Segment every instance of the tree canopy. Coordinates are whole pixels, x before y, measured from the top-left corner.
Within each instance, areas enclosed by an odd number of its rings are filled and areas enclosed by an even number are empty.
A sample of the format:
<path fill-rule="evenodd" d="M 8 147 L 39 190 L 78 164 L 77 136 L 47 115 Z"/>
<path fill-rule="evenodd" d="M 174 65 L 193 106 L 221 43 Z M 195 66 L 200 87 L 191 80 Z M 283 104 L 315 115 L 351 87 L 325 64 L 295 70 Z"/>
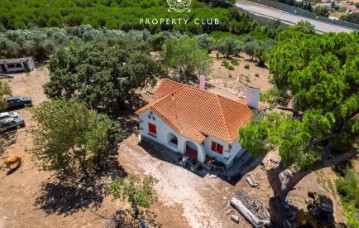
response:
<path fill-rule="evenodd" d="M 112 150 L 117 149 L 117 144 L 123 137 L 120 128 L 105 115 L 99 115 L 96 111 L 89 109 L 85 103 L 72 99 L 69 101 L 62 99 L 61 100 L 47 101 L 41 104 L 33 110 L 35 120 L 38 122 L 38 126 L 34 133 L 34 146 L 31 153 L 39 165 L 41 169 L 47 170 L 51 170 L 68 175 L 75 175 L 79 173 L 89 176 L 96 166 L 99 161 L 107 159 L 105 158 Z"/>
<path fill-rule="evenodd" d="M 331 137 L 330 145 L 337 150 L 341 151 L 353 148 L 358 139 L 359 129 L 359 120 L 357 116 L 359 109 L 359 70 L 359 35 L 341 33 L 339 34 L 309 35 L 299 32 L 285 31 L 290 34 L 291 39 L 285 34 L 281 34 L 283 38 L 271 51 L 269 59 L 270 68 L 274 75 L 273 80 L 280 91 L 290 91 L 291 96 L 287 98 L 294 100 L 294 113 L 304 112 L 300 118 L 292 119 L 291 116 L 279 115 L 269 117 L 282 120 L 280 121 L 268 121 L 267 117 L 252 123 L 253 129 L 261 128 L 260 132 L 267 134 L 268 141 L 262 142 L 271 142 L 279 146 L 282 159 L 286 165 L 296 164 L 301 167 L 311 165 L 321 158 L 321 138 Z M 241 131 L 242 141 L 248 142 L 245 137 L 249 134 L 245 133 L 252 128 L 250 127 Z M 303 159 L 309 159 L 300 165 Z M 252 146 L 254 152 L 258 150 Z M 265 144 L 265 148 L 271 144 Z"/>
<path fill-rule="evenodd" d="M 24 1 L 16 0 L 2 0 L 0 10 L 0 31 L 7 30 L 25 29 L 35 27 L 64 27 L 62 28 L 75 27 L 81 25 L 90 25 L 97 28 L 119 29 L 124 31 L 148 29 L 152 33 L 156 33 L 160 31 L 171 31 L 190 32 L 196 34 L 199 32 L 209 33 L 213 31 L 230 31 L 230 24 L 236 24 L 236 30 L 232 31 L 240 34 L 244 32 L 248 32 L 259 28 L 259 24 L 248 17 L 248 15 L 233 8 L 229 8 L 228 0 L 202 1 L 192 0 L 191 12 L 183 12 L 180 17 L 189 19 L 187 26 L 183 24 L 170 25 L 160 24 L 150 24 L 140 23 L 139 18 L 172 18 L 173 14 L 168 11 L 168 5 L 166 1 L 160 0 L 138 0 L 134 1 L 128 0 L 101 0 L 97 1 L 87 0 L 63 0 L 59 1 L 37 0 L 28 0 Z M 217 18 L 222 22 L 218 25 L 211 25 L 193 24 L 194 18 Z"/>
<path fill-rule="evenodd" d="M 129 99 L 134 89 L 148 85 L 154 85 L 156 81 L 156 76 L 160 76 L 161 72 L 160 65 L 151 57 L 147 54 L 148 48 L 148 43 L 135 41 L 120 37 L 121 38 L 92 42 L 76 47 L 72 47 L 60 51 L 51 59 L 49 68 L 50 72 L 50 82 L 45 85 L 45 93 L 51 98 L 57 98 L 64 97 L 68 99 L 72 97 L 77 97 L 95 109 L 101 108 L 110 111 L 111 108 L 123 107 L 123 102 Z"/>
<path fill-rule="evenodd" d="M 229 58 L 231 55 L 233 56 L 238 54 L 243 48 L 243 44 L 242 42 L 237 40 L 232 37 L 227 37 L 229 38 L 224 38 L 218 41 L 217 48 L 218 51 L 223 54 L 225 58 Z"/>
<path fill-rule="evenodd" d="M 350 158 L 358 153 L 359 131 L 359 37 L 357 33 L 349 34 L 345 33 L 316 35 L 304 33 L 297 30 L 288 30 L 281 33 L 278 37 L 278 44 L 272 48 L 269 54 L 269 64 L 276 87 L 279 91 L 273 95 L 287 94 L 281 99 L 286 99 L 288 104 L 293 104 L 283 109 L 288 110 L 292 113 L 269 112 L 262 118 L 253 121 L 246 127 L 239 130 L 240 142 L 256 156 L 267 152 L 274 148 L 278 148 L 282 163 L 274 170 L 280 173 L 282 168 L 290 168 L 295 172 L 286 183 L 280 181 L 278 176 L 272 180 L 272 187 L 277 198 L 288 193 L 303 177 L 312 171 L 333 165 Z"/>
<path fill-rule="evenodd" d="M 212 63 L 210 58 L 208 55 L 207 50 L 200 48 L 196 40 L 183 37 L 178 38 L 180 39 L 176 39 L 166 40 L 165 47 L 162 53 L 164 57 L 166 62 L 169 66 L 174 68 L 179 74 L 179 80 L 189 81 L 195 79 L 196 79 L 196 71 L 201 74 L 206 73 Z"/>

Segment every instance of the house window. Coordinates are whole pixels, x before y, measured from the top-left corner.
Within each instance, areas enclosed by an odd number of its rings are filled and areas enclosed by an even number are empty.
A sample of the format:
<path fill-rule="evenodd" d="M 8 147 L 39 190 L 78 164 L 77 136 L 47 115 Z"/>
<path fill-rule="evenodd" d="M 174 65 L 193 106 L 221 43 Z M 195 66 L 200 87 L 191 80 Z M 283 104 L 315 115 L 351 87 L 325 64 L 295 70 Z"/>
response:
<path fill-rule="evenodd" d="M 223 147 L 222 145 L 212 141 L 211 150 L 220 154 L 223 154 Z"/>
<path fill-rule="evenodd" d="M 178 141 L 177 137 L 174 136 L 170 141 L 172 143 L 176 145 L 178 145 Z"/>
<path fill-rule="evenodd" d="M 16 68 L 21 68 L 23 66 L 20 64 L 16 64 Z"/>
<path fill-rule="evenodd" d="M 157 133 L 156 125 L 149 123 L 148 126 L 148 131 L 151 133 L 156 135 Z"/>

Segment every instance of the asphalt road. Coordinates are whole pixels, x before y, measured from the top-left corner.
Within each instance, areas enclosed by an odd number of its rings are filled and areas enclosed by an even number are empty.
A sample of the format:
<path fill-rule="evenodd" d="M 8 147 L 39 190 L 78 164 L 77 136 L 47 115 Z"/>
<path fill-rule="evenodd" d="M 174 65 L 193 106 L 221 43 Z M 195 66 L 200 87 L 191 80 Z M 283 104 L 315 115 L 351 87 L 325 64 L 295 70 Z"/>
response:
<path fill-rule="evenodd" d="M 238 7 L 255 14 L 262 15 L 269 18 L 274 18 L 280 20 L 285 23 L 290 24 L 296 24 L 301 20 L 306 20 L 310 22 L 311 24 L 315 26 L 316 31 L 325 33 L 328 32 L 351 32 L 356 30 L 348 28 L 347 28 L 332 24 L 330 24 L 322 22 L 308 18 L 299 16 L 282 11 L 278 9 L 270 8 L 266 6 L 254 5 L 249 5 L 250 3 L 249 1 L 248 4 L 238 3 L 234 4 Z"/>

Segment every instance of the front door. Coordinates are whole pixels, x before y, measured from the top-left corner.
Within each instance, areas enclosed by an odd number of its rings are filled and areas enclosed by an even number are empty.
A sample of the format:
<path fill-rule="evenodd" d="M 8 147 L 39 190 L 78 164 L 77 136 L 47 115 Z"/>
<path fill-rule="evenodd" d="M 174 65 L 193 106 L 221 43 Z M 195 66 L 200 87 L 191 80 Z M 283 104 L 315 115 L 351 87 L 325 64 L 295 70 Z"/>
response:
<path fill-rule="evenodd" d="M 198 152 L 190 147 L 186 146 L 186 156 L 190 158 L 194 161 L 197 161 L 197 154 Z"/>

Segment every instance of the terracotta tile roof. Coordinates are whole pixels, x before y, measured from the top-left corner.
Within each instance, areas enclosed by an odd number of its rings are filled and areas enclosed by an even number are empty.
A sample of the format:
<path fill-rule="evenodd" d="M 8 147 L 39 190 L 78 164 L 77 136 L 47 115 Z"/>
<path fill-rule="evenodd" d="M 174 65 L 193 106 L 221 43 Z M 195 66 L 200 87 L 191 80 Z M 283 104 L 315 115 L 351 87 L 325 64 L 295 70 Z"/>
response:
<path fill-rule="evenodd" d="M 164 78 L 155 94 L 155 100 L 137 111 L 136 113 L 140 114 L 150 109 L 158 115 L 167 124 L 178 133 L 189 139 L 199 142 L 203 142 L 208 135 L 228 143 L 233 143 L 238 137 L 238 129 L 246 125 L 254 116 L 254 112 L 246 105 L 241 102 L 234 101 L 227 98 L 186 85 L 175 82 Z"/>

